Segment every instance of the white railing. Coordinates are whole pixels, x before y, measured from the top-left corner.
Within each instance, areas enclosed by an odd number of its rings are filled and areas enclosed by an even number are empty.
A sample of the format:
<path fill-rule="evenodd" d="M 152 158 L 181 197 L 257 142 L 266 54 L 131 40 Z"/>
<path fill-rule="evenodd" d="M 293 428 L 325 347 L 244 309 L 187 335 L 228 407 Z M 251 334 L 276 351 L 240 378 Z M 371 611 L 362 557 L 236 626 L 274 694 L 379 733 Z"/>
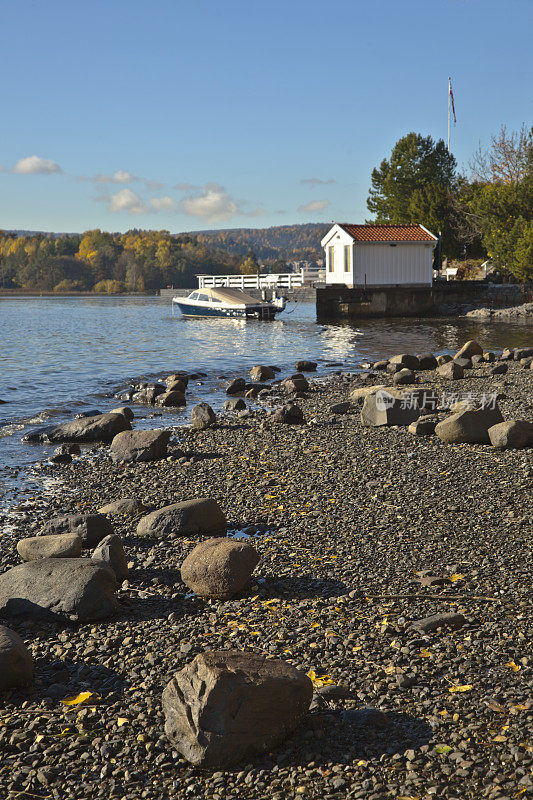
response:
<path fill-rule="evenodd" d="M 287 273 L 281 274 L 251 275 L 197 275 L 198 283 L 198 288 L 209 288 L 218 287 L 237 288 L 242 290 L 249 289 L 276 288 L 285 288 L 290 289 L 303 286 L 304 281 L 301 273 Z"/>

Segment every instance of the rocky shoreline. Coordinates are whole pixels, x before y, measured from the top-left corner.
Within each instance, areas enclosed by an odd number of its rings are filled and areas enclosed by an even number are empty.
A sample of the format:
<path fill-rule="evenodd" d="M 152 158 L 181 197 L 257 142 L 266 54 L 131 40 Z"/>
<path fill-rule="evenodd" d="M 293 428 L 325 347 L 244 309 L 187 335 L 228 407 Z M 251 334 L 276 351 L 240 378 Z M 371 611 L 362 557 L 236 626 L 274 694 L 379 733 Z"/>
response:
<path fill-rule="evenodd" d="M 525 303 L 520 305 L 507 308 L 481 308 L 468 311 L 465 315 L 466 317 L 483 321 L 496 321 L 526 323 L 533 323 L 533 303 Z"/>
<path fill-rule="evenodd" d="M 91 453 L 42 466 L 41 475 L 63 481 L 54 493 L 24 504 L 0 539 L 0 578 L 19 563 L 17 541 L 45 533 L 73 536 L 53 520 L 58 514 L 95 515 L 111 502 L 129 498 L 137 502 L 104 512 L 124 547 L 129 575 L 116 589 L 117 611 L 103 620 L 69 624 L 0 613 L 0 621 L 22 637 L 34 661 L 34 682 L 0 694 L 0 786 L 5 797 L 99 798 L 306 798 L 500 800 L 526 795 L 532 762 L 531 558 L 533 449 L 497 448 L 488 443 L 449 443 L 430 431 L 378 422 L 370 406 L 378 386 L 391 386 L 391 395 L 424 387 L 439 397 L 429 415 L 434 428 L 457 414 L 477 413 L 477 398 L 495 395 L 503 419 L 531 422 L 533 415 L 533 373 L 526 355 L 498 354 L 492 358 L 473 353 L 449 366 L 401 357 L 370 366 L 364 373 L 322 379 L 313 372 L 256 390 L 243 410 L 236 394 L 216 421 L 204 409 L 196 414 L 202 425 L 177 427 L 159 460 L 127 460 L 124 450 L 98 445 Z M 249 755 L 235 766 L 212 771 L 192 766 L 166 736 L 162 699 L 165 687 L 201 653 L 220 650 L 245 651 L 280 659 L 310 677 L 314 691 L 310 710 L 293 733 L 262 755 Z M 246 589 L 228 599 L 201 598 L 182 582 L 179 569 L 192 550 L 209 537 L 183 525 L 183 504 L 206 497 L 215 502 L 227 520 L 228 538 L 251 545 L 261 558 Z M 180 505 L 173 532 L 154 532 L 146 512 Z M 108 419 L 116 436 L 131 439 L 126 425 Z"/>

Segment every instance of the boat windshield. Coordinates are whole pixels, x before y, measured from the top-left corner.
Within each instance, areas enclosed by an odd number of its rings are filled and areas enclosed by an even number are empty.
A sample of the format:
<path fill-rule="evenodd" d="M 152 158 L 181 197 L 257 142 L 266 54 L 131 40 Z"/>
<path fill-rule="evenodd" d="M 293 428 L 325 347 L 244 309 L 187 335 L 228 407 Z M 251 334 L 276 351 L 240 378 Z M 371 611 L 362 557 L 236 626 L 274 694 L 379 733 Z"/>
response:
<path fill-rule="evenodd" d="M 198 292 L 194 291 L 188 297 L 188 299 L 194 300 L 198 299 Z"/>

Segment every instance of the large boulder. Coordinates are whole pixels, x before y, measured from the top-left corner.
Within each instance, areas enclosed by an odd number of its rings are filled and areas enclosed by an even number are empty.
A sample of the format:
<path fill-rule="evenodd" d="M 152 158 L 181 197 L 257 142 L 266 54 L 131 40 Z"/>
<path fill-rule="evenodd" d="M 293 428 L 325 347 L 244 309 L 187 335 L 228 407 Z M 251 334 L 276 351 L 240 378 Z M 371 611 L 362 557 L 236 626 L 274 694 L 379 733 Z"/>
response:
<path fill-rule="evenodd" d="M 217 420 L 216 415 L 210 405 L 205 402 L 200 402 L 192 408 L 191 415 L 191 427 L 195 430 L 204 430 L 215 424 Z"/>
<path fill-rule="evenodd" d="M 51 535 L 67 533 L 76 533 L 82 539 L 82 548 L 93 548 L 105 537 L 113 533 L 113 528 L 109 520 L 102 514 L 72 514 L 57 516 L 46 522 L 41 531 L 41 535 Z"/>
<path fill-rule="evenodd" d="M 275 372 L 271 367 L 263 365 L 257 365 L 250 370 L 250 375 L 253 381 L 263 382 L 275 379 Z"/>
<path fill-rule="evenodd" d="M 179 381 L 186 387 L 187 387 L 189 381 L 189 377 L 183 373 L 174 373 L 170 375 L 164 380 L 167 386 Z"/>
<path fill-rule="evenodd" d="M 448 380 L 456 380 L 460 379 L 464 377 L 464 368 L 453 360 L 450 360 L 437 368 L 436 373 L 441 377 Z"/>
<path fill-rule="evenodd" d="M 406 368 L 410 370 L 416 370 L 420 368 L 419 360 L 416 356 L 409 354 L 400 354 L 396 355 L 389 359 L 389 363 L 394 365 L 398 365 L 402 368 Z"/>
<path fill-rule="evenodd" d="M 167 392 L 177 391 L 184 395 L 186 390 L 187 386 L 182 380 L 176 380 L 172 382 L 167 382 Z"/>
<path fill-rule="evenodd" d="M 374 394 L 378 391 L 386 388 L 386 384 L 380 384 L 378 385 L 362 387 L 356 387 L 350 392 L 349 397 L 353 403 L 362 404 L 367 396 Z"/>
<path fill-rule="evenodd" d="M 148 507 L 143 504 L 140 500 L 132 498 L 125 498 L 117 500 L 111 502 L 98 509 L 98 513 L 101 514 L 111 516 L 137 516 L 149 510 Z"/>
<path fill-rule="evenodd" d="M 104 565 L 80 558 L 53 558 L 35 560 L 15 566 L 0 576 L 0 612 L 9 616 L 21 616 L 27 619 L 58 619 L 83 622 L 101 619 L 109 616 L 115 612 L 118 606 L 114 593 L 116 586 L 116 579 L 113 571 Z"/>
<path fill-rule="evenodd" d="M 66 533 L 62 534 L 50 535 L 31 537 L 20 540 L 17 544 L 17 550 L 21 558 L 25 561 L 31 561 L 44 558 L 73 558 L 81 556 L 82 548 L 82 541 L 80 536 L 76 533 Z"/>
<path fill-rule="evenodd" d="M 455 355 L 455 358 L 470 358 L 474 355 L 483 355 L 483 349 L 479 343 L 475 340 L 470 340 L 465 343 Z"/>
<path fill-rule="evenodd" d="M 311 681 L 305 674 L 286 662 L 268 659 L 263 655 L 250 652 L 214 651 L 199 654 L 193 661 L 175 675 L 165 688 L 162 698 L 166 733 L 174 747 L 193 764 L 206 769 L 225 769 L 252 755 L 269 752 L 296 728 L 308 712 L 313 692 Z"/>
<path fill-rule="evenodd" d="M 115 462 L 143 462 L 161 460 L 167 456 L 167 446 L 171 436 L 171 432 L 167 430 L 146 430 L 142 431 L 126 431 L 119 434 L 113 439 L 110 449 L 111 458 Z"/>
<path fill-rule="evenodd" d="M 1 625 L 0 630 L 0 692 L 24 686 L 31 682 L 34 672 L 33 658 L 19 635 L 13 630 Z"/>
<path fill-rule="evenodd" d="M 181 567 L 181 576 L 184 583 L 199 596 L 216 599 L 228 599 L 243 589 L 248 582 L 260 559 L 259 555 L 253 546 L 245 542 L 227 538 L 211 538 L 197 545 L 186 557 Z"/>
<path fill-rule="evenodd" d="M 127 406 L 122 406 L 112 410 L 111 413 L 122 414 L 129 422 L 134 418 L 134 414 L 132 410 Z"/>
<path fill-rule="evenodd" d="M 470 358 L 462 357 L 454 357 L 453 362 L 463 368 L 463 370 L 472 369 L 473 363 Z"/>
<path fill-rule="evenodd" d="M 508 420 L 494 425 L 488 431 L 488 433 L 491 444 L 496 448 L 501 449 L 520 449 L 533 447 L 533 422 L 514 420 Z"/>
<path fill-rule="evenodd" d="M 504 421 L 499 408 L 496 404 L 494 407 L 465 408 L 447 417 L 436 425 L 435 434 L 444 442 L 456 444 L 461 443 L 473 443 L 486 444 L 490 443 L 488 431 L 491 427 Z"/>
<path fill-rule="evenodd" d="M 226 517 L 216 501 L 209 498 L 199 498 L 170 505 L 152 512 L 141 519 L 137 527 L 137 534 L 141 536 L 152 536 L 157 538 L 201 534 L 225 535 L 227 526 Z"/>
<path fill-rule="evenodd" d="M 301 360 L 296 362 L 295 369 L 299 372 L 303 372 L 316 371 L 317 367 L 317 362 L 306 360 Z"/>
<path fill-rule="evenodd" d="M 23 442 L 36 443 L 87 442 L 111 442 L 116 435 L 123 431 L 131 430 L 131 424 L 123 414 L 110 413 L 74 420 L 60 425 L 41 428 L 23 437 Z"/>
<path fill-rule="evenodd" d="M 408 426 L 408 431 L 413 434 L 419 436 L 429 436 L 434 434 L 436 426 L 438 422 L 438 417 L 433 415 L 426 415 L 420 417 Z"/>
<path fill-rule="evenodd" d="M 523 347 L 521 348 L 515 348 L 513 353 L 514 361 L 520 361 L 521 359 L 528 358 L 533 356 L 533 347 Z"/>
<path fill-rule="evenodd" d="M 398 425 L 403 426 L 408 426 L 420 416 L 420 409 L 412 396 L 407 393 L 405 398 L 400 390 L 389 390 L 381 389 L 376 392 L 366 396 L 361 413 L 361 421 L 363 425 L 369 427 Z"/>
<path fill-rule="evenodd" d="M 122 543 L 121 539 L 117 534 L 113 534 L 104 538 L 93 552 L 92 561 L 104 564 L 112 569 L 117 579 L 120 583 L 128 578 L 129 572 L 127 558 Z"/>
<path fill-rule="evenodd" d="M 437 356 L 437 366 L 441 366 L 452 361 L 453 360 L 451 355 L 447 354 L 442 354 Z"/>

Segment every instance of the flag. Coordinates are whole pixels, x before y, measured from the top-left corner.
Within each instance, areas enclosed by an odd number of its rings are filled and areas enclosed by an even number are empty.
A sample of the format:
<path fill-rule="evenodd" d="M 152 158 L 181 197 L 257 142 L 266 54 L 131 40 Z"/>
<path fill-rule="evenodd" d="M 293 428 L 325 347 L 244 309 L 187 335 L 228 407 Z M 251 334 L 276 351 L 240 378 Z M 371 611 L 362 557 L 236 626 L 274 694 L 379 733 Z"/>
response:
<path fill-rule="evenodd" d="M 451 80 L 449 80 L 449 93 L 451 102 L 451 106 L 453 114 L 454 124 L 456 123 L 456 116 L 454 102 L 454 97 L 451 82 Z"/>

